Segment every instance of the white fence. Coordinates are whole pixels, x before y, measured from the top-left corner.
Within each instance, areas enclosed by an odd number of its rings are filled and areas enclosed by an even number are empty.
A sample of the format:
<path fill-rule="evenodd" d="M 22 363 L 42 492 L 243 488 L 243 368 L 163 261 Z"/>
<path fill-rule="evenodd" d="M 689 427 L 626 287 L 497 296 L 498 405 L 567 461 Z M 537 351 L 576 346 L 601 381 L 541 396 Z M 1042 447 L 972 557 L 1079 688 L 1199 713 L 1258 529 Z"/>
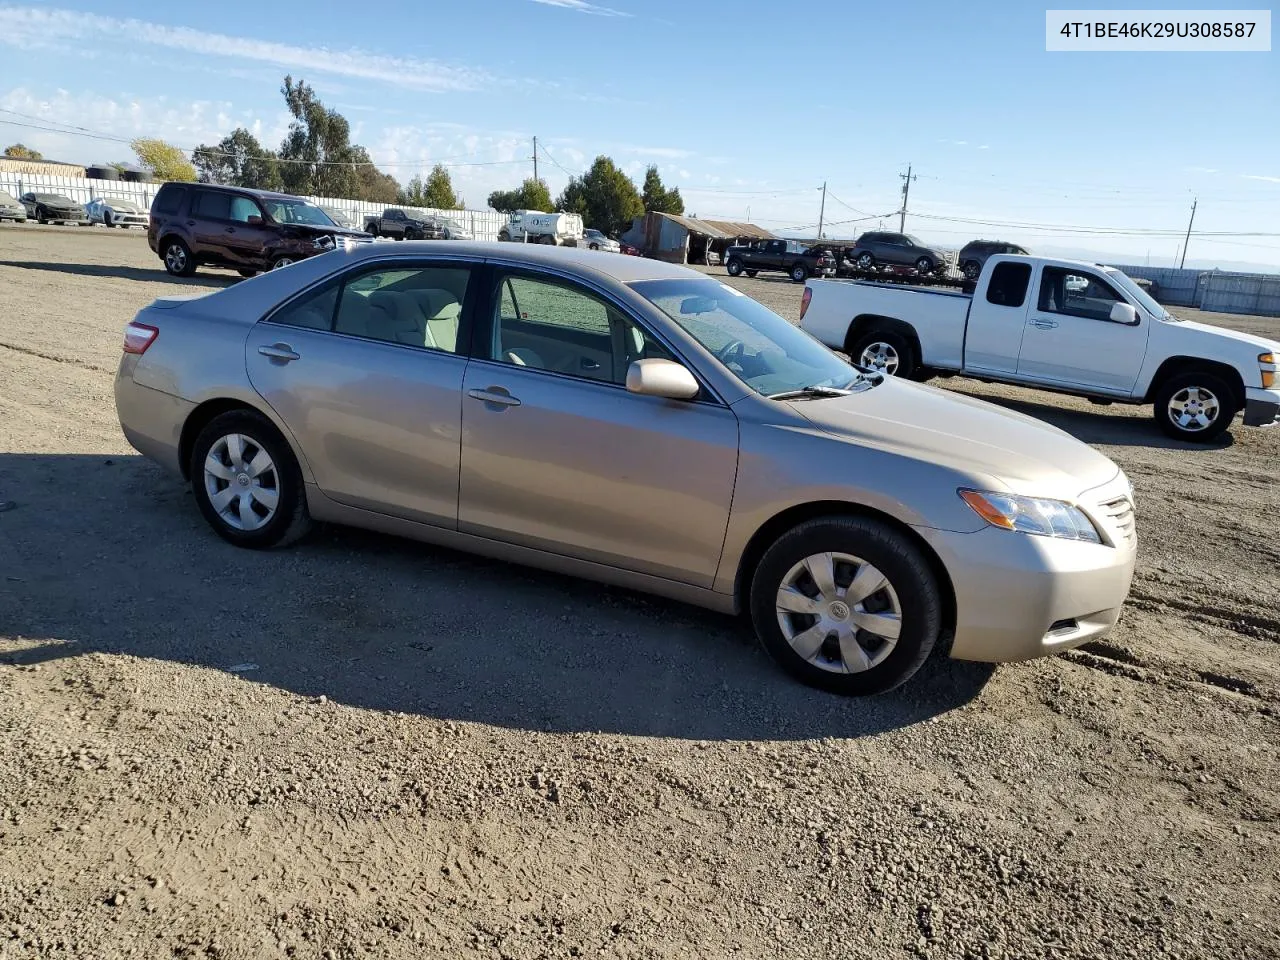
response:
<path fill-rule="evenodd" d="M 131 201 L 144 208 L 149 208 L 161 184 L 17 173 L 0 171 L 0 188 L 17 197 L 27 191 L 57 193 L 84 204 L 100 197 L 113 197 Z M 494 211 L 440 210 L 383 204 L 340 198 L 306 197 L 315 202 L 342 211 L 359 227 L 363 226 L 365 216 L 380 215 L 387 206 L 394 206 L 419 215 L 445 217 L 459 222 L 470 231 L 477 240 L 496 241 L 501 227 L 507 223 L 508 216 Z"/>

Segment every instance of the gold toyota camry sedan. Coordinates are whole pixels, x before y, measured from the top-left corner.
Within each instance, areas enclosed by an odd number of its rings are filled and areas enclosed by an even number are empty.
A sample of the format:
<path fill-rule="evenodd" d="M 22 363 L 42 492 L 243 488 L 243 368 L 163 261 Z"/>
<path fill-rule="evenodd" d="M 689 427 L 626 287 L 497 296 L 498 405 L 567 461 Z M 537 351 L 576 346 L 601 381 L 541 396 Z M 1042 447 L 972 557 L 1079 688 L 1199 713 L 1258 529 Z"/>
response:
<path fill-rule="evenodd" d="M 999 662 L 1052 654 L 1110 631 L 1130 588 L 1136 548 L 1132 487 L 1113 461 L 1054 427 L 986 403 L 856 368 L 757 302 L 714 278 L 678 266 L 602 252 L 520 245 L 436 242 L 342 248 L 203 296 L 158 299 L 127 325 L 115 389 L 119 420 L 133 447 L 189 480 L 199 508 L 216 534 L 244 548 L 278 547 L 302 538 L 314 521 L 353 524 L 750 616 L 760 640 L 781 666 L 806 683 L 844 694 L 875 694 L 905 682 L 934 650 L 962 659 Z"/>

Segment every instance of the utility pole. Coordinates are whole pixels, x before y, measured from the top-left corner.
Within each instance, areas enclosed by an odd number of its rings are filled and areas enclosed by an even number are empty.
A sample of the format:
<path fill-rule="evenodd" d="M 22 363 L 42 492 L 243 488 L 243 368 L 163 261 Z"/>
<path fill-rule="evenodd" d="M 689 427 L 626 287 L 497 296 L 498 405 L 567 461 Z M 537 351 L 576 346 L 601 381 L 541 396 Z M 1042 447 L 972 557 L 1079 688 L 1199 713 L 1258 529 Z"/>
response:
<path fill-rule="evenodd" d="M 818 239 L 821 240 L 823 236 L 823 225 L 825 210 L 825 200 L 827 189 L 827 184 L 825 180 L 822 189 L 822 199 L 820 209 L 820 214 L 818 226 Z"/>
<path fill-rule="evenodd" d="M 535 183 L 538 179 L 538 168 L 537 145 L 537 137 L 533 136 L 533 170 Z"/>
<path fill-rule="evenodd" d="M 912 167 L 909 163 L 908 171 L 904 174 L 898 174 L 904 181 L 902 192 L 902 206 L 900 212 L 900 222 L 899 233 L 905 232 L 905 218 L 907 210 L 910 183 L 914 180 L 919 178 L 912 175 Z"/>
<path fill-rule="evenodd" d="M 1198 201 L 1198 198 L 1193 198 L 1193 204 L 1191 210 L 1190 218 L 1181 254 L 1181 260 L 1179 266 L 1180 270 L 1185 264 L 1185 262 L 1190 235 Z"/>

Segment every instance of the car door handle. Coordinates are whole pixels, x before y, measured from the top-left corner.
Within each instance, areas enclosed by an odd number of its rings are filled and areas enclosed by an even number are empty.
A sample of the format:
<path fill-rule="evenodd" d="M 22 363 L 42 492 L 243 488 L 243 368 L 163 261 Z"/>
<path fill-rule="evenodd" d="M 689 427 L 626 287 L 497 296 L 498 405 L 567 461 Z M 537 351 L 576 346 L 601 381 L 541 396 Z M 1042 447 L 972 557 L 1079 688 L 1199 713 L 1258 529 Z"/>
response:
<path fill-rule="evenodd" d="M 1055 321 L 1042 319 L 1036 319 L 1029 321 L 1029 325 L 1041 329 L 1050 329 L 1057 328 L 1059 324 Z"/>
<path fill-rule="evenodd" d="M 258 346 L 258 353 L 272 359 L 287 362 L 299 359 L 300 357 L 298 353 L 294 352 L 289 344 L 280 342 L 270 345 Z"/>
<path fill-rule="evenodd" d="M 487 389 L 473 389 L 468 391 L 468 396 L 488 404 L 500 406 L 519 406 L 522 402 L 500 387 L 491 387 Z"/>
<path fill-rule="evenodd" d="M 598 370 L 600 367 L 600 363 L 592 359 L 583 356 L 580 360 L 580 365 L 582 369 L 591 370 Z"/>

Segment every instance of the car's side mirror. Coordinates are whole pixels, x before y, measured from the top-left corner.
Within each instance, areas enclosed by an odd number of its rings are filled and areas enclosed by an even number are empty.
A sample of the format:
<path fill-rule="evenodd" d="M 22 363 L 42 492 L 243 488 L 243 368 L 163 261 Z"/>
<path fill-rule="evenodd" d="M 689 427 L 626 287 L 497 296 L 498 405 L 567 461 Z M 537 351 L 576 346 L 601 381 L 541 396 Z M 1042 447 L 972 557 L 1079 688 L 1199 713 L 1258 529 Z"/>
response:
<path fill-rule="evenodd" d="M 630 393 L 676 400 L 690 400 L 697 396 L 700 390 L 697 380 L 689 370 L 679 363 L 661 358 L 653 358 L 633 361 L 628 368 L 625 386 Z"/>
<path fill-rule="evenodd" d="M 1118 302 L 1113 305 L 1109 318 L 1112 322 L 1127 325 L 1138 325 L 1139 321 L 1136 309 L 1132 305 L 1122 302 Z"/>
<path fill-rule="evenodd" d="M 263 217 L 255 215 L 251 215 L 247 217 L 246 223 L 250 226 L 261 226 L 264 222 Z"/>

